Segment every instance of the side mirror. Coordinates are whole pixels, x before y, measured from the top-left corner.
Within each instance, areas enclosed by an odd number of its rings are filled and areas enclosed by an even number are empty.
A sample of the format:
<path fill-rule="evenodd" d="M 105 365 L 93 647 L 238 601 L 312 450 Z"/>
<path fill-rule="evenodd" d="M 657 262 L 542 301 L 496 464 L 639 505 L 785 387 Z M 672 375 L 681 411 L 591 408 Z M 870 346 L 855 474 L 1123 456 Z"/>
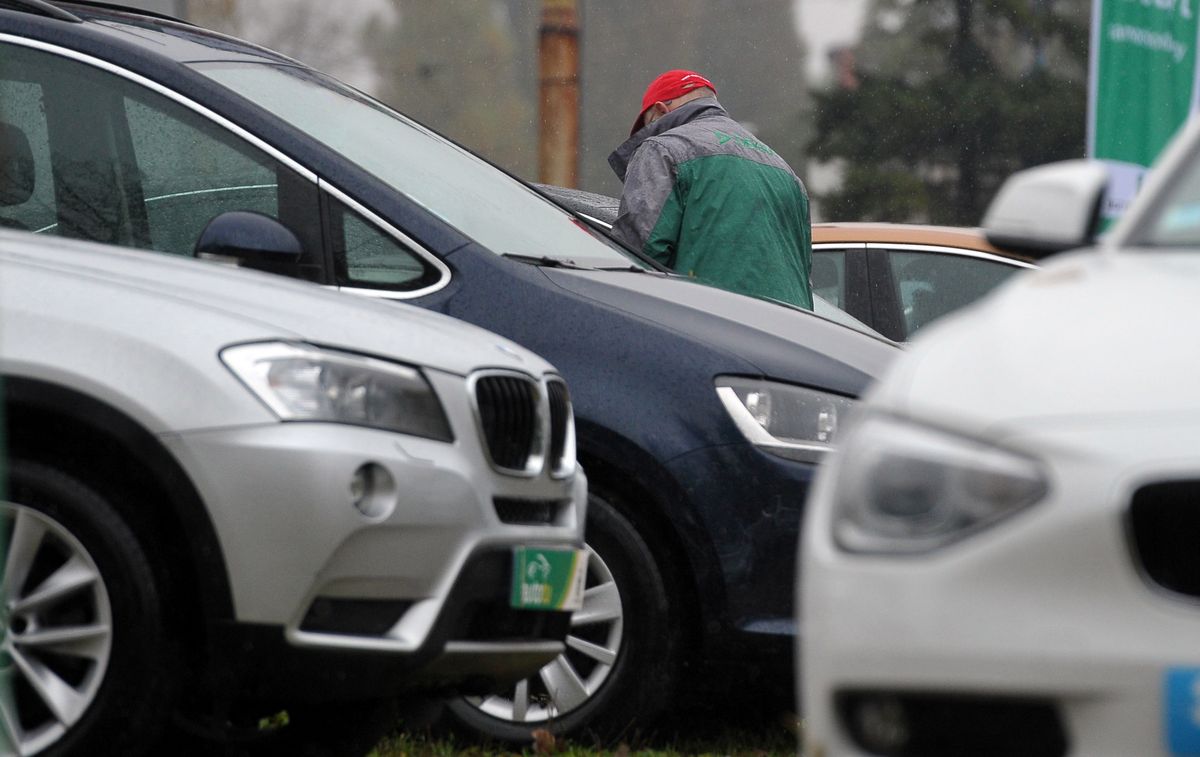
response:
<path fill-rule="evenodd" d="M 1108 180 L 1108 169 L 1100 161 L 1072 160 L 1044 165 L 1018 172 L 1009 177 L 996 195 L 985 214 L 982 226 L 988 241 L 997 246 L 1027 252 L 1037 257 L 1094 243 L 1099 227 L 1100 207 Z"/>
<path fill-rule="evenodd" d="M 194 257 L 232 263 L 238 266 L 275 273 L 297 276 L 303 248 L 295 234 L 276 219 L 258 213 L 242 211 L 227 211 L 211 219 L 201 233 L 194 249 Z"/>

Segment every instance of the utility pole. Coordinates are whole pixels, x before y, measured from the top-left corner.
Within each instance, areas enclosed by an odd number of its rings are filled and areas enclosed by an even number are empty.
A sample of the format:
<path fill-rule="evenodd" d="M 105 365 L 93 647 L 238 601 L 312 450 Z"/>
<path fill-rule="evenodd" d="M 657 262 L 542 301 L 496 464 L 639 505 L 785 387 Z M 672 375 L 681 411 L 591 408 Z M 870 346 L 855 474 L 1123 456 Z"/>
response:
<path fill-rule="evenodd" d="M 579 26 L 576 0 L 543 0 L 541 23 L 539 33 L 539 82 L 540 96 L 539 141 L 539 182 L 574 188 L 578 183 L 579 121 Z"/>

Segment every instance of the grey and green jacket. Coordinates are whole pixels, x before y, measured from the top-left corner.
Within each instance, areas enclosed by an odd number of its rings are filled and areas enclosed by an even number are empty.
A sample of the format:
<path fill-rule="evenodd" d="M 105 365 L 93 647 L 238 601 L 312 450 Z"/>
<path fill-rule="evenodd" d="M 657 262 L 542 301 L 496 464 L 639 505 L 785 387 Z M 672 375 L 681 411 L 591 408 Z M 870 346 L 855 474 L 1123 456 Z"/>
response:
<path fill-rule="evenodd" d="M 802 183 L 783 159 L 734 121 L 712 96 L 687 103 L 637 132 L 609 156 L 609 163 L 625 185 L 613 231 L 623 241 L 678 272 L 716 286 L 749 295 L 769 297 L 811 309 L 811 231 L 808 196 Z"/>

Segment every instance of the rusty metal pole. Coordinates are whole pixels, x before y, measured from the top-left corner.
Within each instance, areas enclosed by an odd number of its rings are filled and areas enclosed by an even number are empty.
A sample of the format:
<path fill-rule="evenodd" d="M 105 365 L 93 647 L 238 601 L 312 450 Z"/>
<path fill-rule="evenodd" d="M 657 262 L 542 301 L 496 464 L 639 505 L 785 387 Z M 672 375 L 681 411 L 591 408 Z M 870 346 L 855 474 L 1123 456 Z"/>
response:
<path fill-rule="evenodd" d="M 539 33 L 540 122 L 539 127 L 539 182 L 574 188 L 578 182 L 579 125 L 579 26 L 576 0 L 543 0 L 542 15 Z"/>

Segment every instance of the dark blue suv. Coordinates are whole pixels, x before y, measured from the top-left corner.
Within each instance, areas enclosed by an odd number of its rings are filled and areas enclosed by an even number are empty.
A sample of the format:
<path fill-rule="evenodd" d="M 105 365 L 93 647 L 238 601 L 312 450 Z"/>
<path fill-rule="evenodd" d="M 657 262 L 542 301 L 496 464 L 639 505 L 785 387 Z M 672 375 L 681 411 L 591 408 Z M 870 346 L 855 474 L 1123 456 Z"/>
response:
<path fill-rule="evenodd" d="M 575 614 L 567 653 L 515 689 L 454 699 L 448 708 L 459 722 L 493 736 L 523 740 L 542 721 L 567 732 L 611 733 L 655 717 L 682 688 L 728 686 L 727 671 L 778 673 L 792 669 L 794 556 L 804 499 L 816 466 L 856 398 L 897 352 L 893 343 L 810 313 L 714 289 L 663 272 L 487 161 L 349 87 L 282 55 L 170 19 L 82 3 L 3 0 L 0 4 L 0 225 L 185 255 L 234 260 L 360 295 L 409 302 L 470 321 L 525 345 L 553 362 L 568 380 L 577 424 L 578 454 L 592 485 L 587 537 L 592 552 L 584 608 Z M 227 672 L 196 679 L 227 682 L 211 698 L 237 699 L 237 682 L 258 659 L 221 631 L 220 603 L 196 603 L 182 621 L 209 641 L 210 657 L 195 664 Z M 534 522 L 554 516 L 554 502 L 507 502 L 497 516 Z M 205 586 L 207 576 L 179 576 L 180 586 Z M 362 681 L 363 697 L 380 695 L 377 683 Z M 284 704 L 305 694 L 296 688 L 277 694 Z"/>

